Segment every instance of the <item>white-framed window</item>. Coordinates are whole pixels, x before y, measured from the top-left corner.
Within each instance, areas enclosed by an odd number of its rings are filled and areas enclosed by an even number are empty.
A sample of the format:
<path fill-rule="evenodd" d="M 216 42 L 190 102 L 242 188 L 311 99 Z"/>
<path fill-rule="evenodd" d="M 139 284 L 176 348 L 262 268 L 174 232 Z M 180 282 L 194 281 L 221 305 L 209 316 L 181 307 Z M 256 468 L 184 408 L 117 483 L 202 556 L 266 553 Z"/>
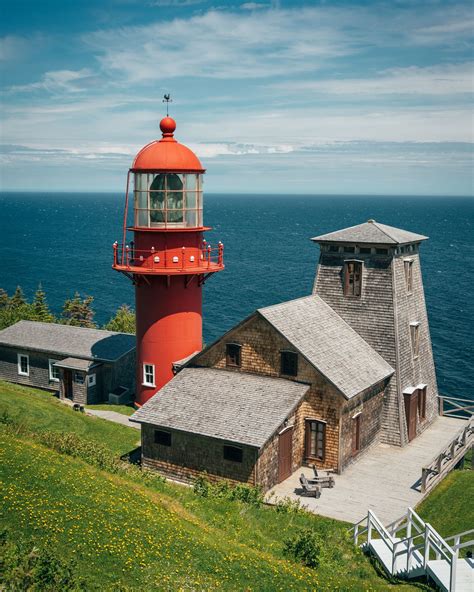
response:
<path fill-rule="evenodd" d="M 94 373 L 88 375 L 87 383 L 89 387 L 92 387 L 96 385 L 96 374 Z"/>
<path fill-rule="evenodd" d="M 59 368 L 55 367 L 54 364 L 59 360 L 49 359 L 49 380 L 59 382 L 60 376 L 60 372 Z"/>
<path fill-rule="evenodd" d="M 143 364 L 143 385 L 145 386 L 149 386 L 154 387 L 155 385 L 155 366 L 151 364 L 145 364 L 147 363 Z"/>
<path fill-rule="evenodd" d="M 85 377 L 84 373 L 79 371 L 75 371 L 74 374 L 74 382 L 81 385 L 84 384 L 85 381 Z"/>
<path fill-rule="evenodd" d="M 25 354 L 17 354 L 18 370 L 18 374 L 24 376 L 29 376 L 29 356 Z"/>

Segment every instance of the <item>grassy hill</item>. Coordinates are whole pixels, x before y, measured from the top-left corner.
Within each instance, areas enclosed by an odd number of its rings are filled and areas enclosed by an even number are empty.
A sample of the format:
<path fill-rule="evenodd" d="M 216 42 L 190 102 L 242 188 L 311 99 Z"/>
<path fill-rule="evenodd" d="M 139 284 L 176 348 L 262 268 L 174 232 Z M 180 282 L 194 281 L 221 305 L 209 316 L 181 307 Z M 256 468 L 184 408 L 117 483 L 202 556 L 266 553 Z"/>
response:
<path fill-rule="evenodd" d="M 74 432 L 97 447 L 117 456 L 135 447 L 137 442 L 137 431 L 78 413 L 58 402 L 50 395 L 0 382 L 0 475 L 1 523 L 15 539 L 33 542 L 68 560 L 72 560 L 87 590 L 180 590 L 275 591 L 280 590 L 375 591 L 396 588 L 377 574 L 369 560 L 353 547 L 346 535 L 348 525 L 315 515 L 221 499 L 200 497 L 189 488 L 152 479 L 145 480 L 140 473 L 114 472 L 103 470 L 81 459 L 57 452 L 41 443 L 42 434 L 53 432 Z M 324 542 L 320 567 L 311 569 L 287 557 L 283 550 L 286 539 L 307 528 L 317 533 Z M 402 584 L 396 590 L 414 590 L 414 586 Z"/>

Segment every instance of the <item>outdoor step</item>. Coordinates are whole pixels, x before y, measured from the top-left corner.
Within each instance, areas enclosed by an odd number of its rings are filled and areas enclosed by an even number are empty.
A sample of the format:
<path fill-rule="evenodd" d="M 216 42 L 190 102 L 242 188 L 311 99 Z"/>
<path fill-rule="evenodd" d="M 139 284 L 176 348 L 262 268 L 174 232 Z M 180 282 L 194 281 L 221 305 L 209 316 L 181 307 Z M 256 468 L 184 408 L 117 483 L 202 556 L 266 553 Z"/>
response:
<path fill-rule="evenodd" d="M 474 559 L 458 559 L 456 569 L 456 584 L 454 590 L 449 591 L 449 578 L 450 580 L 449 566 L 447 562 L 443 560 L 433 560 L 428 562 L 427 567 L 427 573 L 438 585 L 444 592 L 472 592 L 474 589 Z"/>

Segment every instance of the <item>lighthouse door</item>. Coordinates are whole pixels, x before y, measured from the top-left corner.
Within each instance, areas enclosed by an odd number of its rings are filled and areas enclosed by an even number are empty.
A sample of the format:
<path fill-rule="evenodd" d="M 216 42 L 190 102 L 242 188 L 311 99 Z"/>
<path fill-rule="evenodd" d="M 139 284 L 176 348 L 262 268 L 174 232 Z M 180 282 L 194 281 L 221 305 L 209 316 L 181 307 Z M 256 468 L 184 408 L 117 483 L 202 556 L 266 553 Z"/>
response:
<path fill-rule="evenodd" d="M 406 419 L 408 440 L 409 441 L 413 440 L 416 436 L 417 419 L 418 397 L 418 392 L 415 388 L 412 393 L 404 393 L 404 398 Z"/>

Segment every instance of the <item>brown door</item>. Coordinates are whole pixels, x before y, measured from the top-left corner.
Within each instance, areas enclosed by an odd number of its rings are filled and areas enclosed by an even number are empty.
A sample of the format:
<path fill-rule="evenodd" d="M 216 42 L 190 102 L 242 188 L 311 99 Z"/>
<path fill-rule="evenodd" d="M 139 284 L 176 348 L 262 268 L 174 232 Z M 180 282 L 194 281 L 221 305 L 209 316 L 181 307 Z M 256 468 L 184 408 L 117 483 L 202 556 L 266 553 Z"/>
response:
<path fill-rule="evenodd" d="M 64 379 L 63 377 L 64 385 L 64 394 L 66 398 L 73 399 L 73 388 L 72 375 L 72 371 L 70 370 L 65 369 L 64 372 Z"/>
<path fill-rule="evenodd" d="M 406 419 L 407 427 L 408 439 L 409 441 L 413 440 L 416 436 L 417 415 L 418 399 L 418 392 L 416 389 L 412 394 L 404 393 L 404 399 Z"/>
<path fill-rule="evenodd" d="M 292 443 L 293 427 L 291 427 L 282 432 L 279 436 L 279 482 L 283 481 L 291 475 L 292 470 Z"/>

